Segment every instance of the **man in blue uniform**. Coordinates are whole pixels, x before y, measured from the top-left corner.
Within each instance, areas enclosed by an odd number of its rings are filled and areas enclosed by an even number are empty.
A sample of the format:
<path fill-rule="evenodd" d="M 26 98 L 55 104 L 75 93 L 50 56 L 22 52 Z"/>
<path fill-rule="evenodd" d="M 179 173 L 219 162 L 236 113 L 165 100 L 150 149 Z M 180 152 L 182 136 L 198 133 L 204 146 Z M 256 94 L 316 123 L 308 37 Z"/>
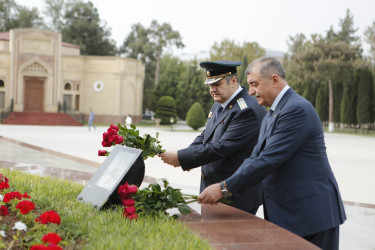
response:
<path fill-rule="evenodd" d="M 241 61 L 208 61 L 200 63 L 200 66 L 206 70 L 206 83 L 210 88 L 210 93 L 215 101 L 208 116 L 207 124 L 205 129 L 193 142 L 189 147 L 177 151 L 169 151 L 159 155 L 165 163 L 187 170 L 201 166 L 201 191 L 208 186 L 221 181 L 232 175 L 247 157 L 249 157 L 257 141 L 261 122 L 266 112 L 265 108 L 258 105 L 255 97 L 250 97 L 246 90 L 240 86 L 238 77 L 236 67 L 242 65 Z M 231 205 L 242 210 L 255 214 L 261 204 L 260 189 L 260 185 L 254 185 L 233 194 Z"/>
<path fill-rule="evenodd" d="M 222 198 L 222 193 L 238 192 L 251 186 L 256 186 L 262 182 L 264 215 L 266 219 L 302 237 L 323 249 L 338 249 L 339 237 L 339 225 L 345 221 L 346 217 L 338 186 L 327 158 L 323 131 L 320 120 L 313 106 L 305 99 L 293 91 L 287 84 L 283 67 L 277 59 L 269 57 L 264 57 L 253 61 L 246 70 L 249 87 L 249 93 L 257 98 L 259 104 L 271 107 L 262 124 L 258 141 L 250 158 L 246 159 L 235 174 L 220 183 L 213 184 L 204 190 L 199 197 L 199 202 L 213 204 Z"/>

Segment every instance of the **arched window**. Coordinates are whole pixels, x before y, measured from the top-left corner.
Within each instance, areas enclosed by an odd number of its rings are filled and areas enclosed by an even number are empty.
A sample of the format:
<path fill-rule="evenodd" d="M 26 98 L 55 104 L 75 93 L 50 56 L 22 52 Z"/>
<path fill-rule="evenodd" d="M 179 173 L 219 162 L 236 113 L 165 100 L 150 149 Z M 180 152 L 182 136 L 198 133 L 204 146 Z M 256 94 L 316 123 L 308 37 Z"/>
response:
<path fill-rule="evenodd" d="M 65 83 L 64 88 L 64 90 L 71 90 L 72 88 L 70 83 Z"/>
<path fill-rule="evenodd" d="M 0 87 L 4 87 L 5 86 L 4 81 L 0 79 Z"/>

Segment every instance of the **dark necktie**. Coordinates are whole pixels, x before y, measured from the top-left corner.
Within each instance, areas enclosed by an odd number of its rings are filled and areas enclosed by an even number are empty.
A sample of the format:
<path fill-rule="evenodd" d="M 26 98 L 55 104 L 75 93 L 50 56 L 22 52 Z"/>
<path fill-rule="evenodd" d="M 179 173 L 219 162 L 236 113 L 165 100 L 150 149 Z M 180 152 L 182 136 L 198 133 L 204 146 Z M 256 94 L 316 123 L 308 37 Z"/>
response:
<path fill-rule="evenodd" d="M 221 113 L 223 109 L 223 108 L 220 104 L 216 112 L 216 116 L 215 120 L 217 120 Z"/>

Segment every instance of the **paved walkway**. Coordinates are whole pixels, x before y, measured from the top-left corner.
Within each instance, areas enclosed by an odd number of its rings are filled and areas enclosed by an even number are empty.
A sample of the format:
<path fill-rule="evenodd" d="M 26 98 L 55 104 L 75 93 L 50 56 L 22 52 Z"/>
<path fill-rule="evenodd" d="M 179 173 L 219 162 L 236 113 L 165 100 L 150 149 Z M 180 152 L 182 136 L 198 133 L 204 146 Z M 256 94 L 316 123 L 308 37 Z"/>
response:
<path fill-rule="evenodd" d="M 346 209 L 348 216 L 348 220 L 341 228 L 341 249 L 375 249 L 375 241 L 372 237 L 375 233 L 375 137 L 370 137 L 336 134 L 326 134 L 325 137 L 328 155 L 333 171 L 338 181 L 343 200 L 346 201 Z M 108 127 L 99 127 L 95 130 L 88 131 L 87 127 L 38 126 L 4 125 L 0 124 L 0 135 L 33 145 L 96 162 L 99 166 L 106 158 L 97 156 L 97 152 L 101 148 L 102 134 Z M 0 161 L 19 162 L 51 166 L 94 173 L 97 169 L 83 164 L 79 164 L 74 161 L 53 160 L 47 155 L 37 154 L 31 149 L 26 149 L 22 146 L 3 142 L 0 146 Z M 146 160 L 146 176 L 158 178 L 167 178 L 173 187 L 183 187 L 185 192 L 198 194 L 199 186 L 200 168 L 185 173 L 179 168 L 174 168 L 163 163 L 157 156 Z M 159 131 L 159 138 L 165 150 L 177 150 L 188 145 L 200 132 L 193 131 L 183 125 L 177 125 L 172 132 L 170 127 L 139 127 L 141 135 L 147 133 L 154 137 Z M 262 217 L 261 212 L 258 216 Z"/>

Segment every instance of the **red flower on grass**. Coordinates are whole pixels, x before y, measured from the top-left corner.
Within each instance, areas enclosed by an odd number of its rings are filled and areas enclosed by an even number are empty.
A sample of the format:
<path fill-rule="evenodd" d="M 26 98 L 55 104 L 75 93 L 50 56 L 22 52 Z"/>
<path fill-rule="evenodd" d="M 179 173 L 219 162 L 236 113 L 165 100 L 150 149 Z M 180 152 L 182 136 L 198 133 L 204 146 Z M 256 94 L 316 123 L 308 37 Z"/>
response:
<path fill-rule="evenodd" d="M 45 249 L 52 250 L 61 250 L 63 249 L 59 246 L 55 245 L 44 246 L 46 245 L 35 245 L 31 246 L 30 250 L 47 250 Z"/>
<path fill-rule="evenodd" d="M 20 201 L 17 205 L 16 208 L 19 209 L 22 214 L 28 214 L 30 211 L 35 209 L 35 206 L 33 202 L 26 200 L 22 200 L 24 201 Z"/>
<path fill-rule="evenodd" d="M 6 206 L 2 205 L 0 207 L 0 215 L 3 216 L 9 215 L 8 208 Z"/>
<path fill-rule="evenodd" d="M 54 233 L 49 233 L 45 235 L 44 235 L 42 239 L 45 245 L 48 241 L 51 244 L 56 245 L 61 241 L 61 237 L 58 234 Z"/>
<path fill-rule="evenodd" d="M 23 198 L 30 198 L 30 196 L 28 196 L 26 192 L 23 195 L 18 192 L 12 192 L 5 194 L 3 200 L 6 203 L 14 199 L 18 199 L 21 200 Z"/>
<path fill-rule="evenodd" d="M 0 182 L 0 190 L 7 189 L 9 188 L 9 184 L 6 182 Z"/>
<path fill-rule="evenodd" d="M 36 222 L 40 222 L 42 224 L 54 223 L 60 225 L 61 223 L 61 219 L 60 217 L 55 211 L 51 210 L 46 212 L 45 212 L 37 218 L 35 220 Z"/>

